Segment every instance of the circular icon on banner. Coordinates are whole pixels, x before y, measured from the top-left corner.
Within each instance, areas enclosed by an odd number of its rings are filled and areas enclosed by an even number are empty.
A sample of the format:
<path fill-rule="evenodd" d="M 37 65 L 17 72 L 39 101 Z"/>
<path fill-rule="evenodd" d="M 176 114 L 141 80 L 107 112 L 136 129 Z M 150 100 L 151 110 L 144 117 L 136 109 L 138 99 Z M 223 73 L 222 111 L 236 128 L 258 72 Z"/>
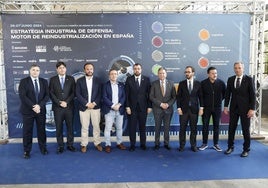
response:
<path fill-rule="evenodd" d="M 152 41 L 152 45 L 157 48 L 160 48 L 163 44 L 163 40 L 160 36 L 156 36 L 154 37 L 153 37 Z"/>
<path fill-rule="evenodd" d="M 198 61 L 199 66 L 202 68 L 207 68 L 209 64 L 209 60 L 207 58 L 201 57 Z"/>
<path fill-rule="evenodd" d="M 161 33 L 163 31 L 163 27 L 164 28 L 162 23 L 158 21 L 155 21 L 152 25 L 151 27 L 153 32 L 156 33 Z"/>
<path fill-rule="evenodd" d="M 152 73 L 157 76 L 158 74 L 158 69 L 163 66 L 160 66 L 162 65 L 156 64 L 152 66 Z"/>
<path fill-rule="evenodd" d="M 119 57 L 114 58 L 111 62 L 109 66 L 109 70 L 112 69 L 114 69 L 118 71 L 118 81 L 119 81 L 124 83 L 129 76 L 133 75 L 133 65 L 136 63 L 129 57 L 124 55 L 120 55 Z"/>
<path fill-rule="evenodd" d="M 210 38 L 210 34 L 208 30 L 204 29 L 201 29 L 199 32 L 199 38 L 204 41 L 208 40 Z"/>
<path fill-rule="evenodd" d="M 208 45 L 205 43 L 201 43 L 198 48 L 199 52 L 203 55 L 207 54 L 209 51 L 210 50 Z"/>
<path fill-rule="evenodd" d="M 155 62 L 159 62 L 163 60 L 164 56 L 163 58 L 163 53 L 161 51 L 157 50 L 156 50 L 152 52 L 152 58 Z"/>

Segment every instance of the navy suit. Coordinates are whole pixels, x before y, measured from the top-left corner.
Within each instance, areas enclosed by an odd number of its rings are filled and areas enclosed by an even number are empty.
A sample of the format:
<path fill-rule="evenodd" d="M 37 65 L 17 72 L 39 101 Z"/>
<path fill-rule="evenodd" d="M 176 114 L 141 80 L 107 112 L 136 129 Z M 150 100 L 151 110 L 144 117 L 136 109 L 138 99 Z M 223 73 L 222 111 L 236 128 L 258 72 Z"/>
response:
<path fill-rule="evenodd" d="M 243 75 L 243 77 L 241 81 L 241 84 L 239 88 L 235 88 L 234 84 L 236 76 L 233 76 L 229 78 L 228 77 L 227 86 L 225 97 L 224 107 L 228 107 L 228 105 L 230 105 L 229 110 L 230 108 L 230 118 L 228 136 L 228 148 L 233 148 L 234 146 L 234 142 L 235 132 L 237 127 L 237 123 L 239 118 L 240 117 L 242 128 L 243 135 L 244 139 L 243 150 L 245 151 L 249 151 L 250 149 L 250 118 L 246 117 L 249 110 L 255 110 L 255 103 L 256 101 L 255 90 L 252 78 L 246 75 Z"/>
<path fill-rule="evenodd" d="M 134 75 L 132 76 L 127 78 L 125 85 L 126 93 L 126 107 L 129 107 L 131 110 L 131 115 L 128 115 L 129 137 L 130 135 L 130 145 L 135 148 L 136 140 L 136 134 L 137 124 L 139 125 L 140 141 L 140 145 L 145 147 L 146 143 L 146 127 L 147 109 L 151 107 L 151 103 L 149 99 L 150 86 L 151 86 L 149 78 L 145 76 L 141 75 L 140 85 L 138 86 L 135 80 L 135 76 Z"/>
<path fill-rule="evenodd" d="M 200 82 L 196 80 L 193 81 L 193 87 L 191 93 L 189 93 L 187 84 L 187 80 L 184 80 L 179 83 L 179 86 L 177 96 L 177 108 L 181 108 L 183 115 L 180 115 L 179 122 L 180 120 L 180 131 L 179 135 L 180 145 L 181 148 L 184 148 L 186 141 L 186 130 L 188 122 L 189 120 L 191 133 L 190 136 L 190 141 L 191 147 L 196 147 L 196 141 L 197 127 L 198 117 L 199 107 L 204 105 L 203 104 L 203 100 L 201 86 Z"/>
<path fill-rule="evenodd" d="M 76 95 L 78 102 L 79 102 L 78 107 L 80 111 L 84 111 L 87 109 L 86 104 L 89 102 L 94 102 L 96 103 L 96 107 L 95 105 L 94 109 L 100 109 L 101 97 L 101 83 L 97 77 L 93 76 L 93 81 L 91 97 L 91 101 L 88 101 L 88 93 L 86 81 L 86 77 L 85 76 L 78 79 L 76 85 Z"/>
<path fill-rule="evenodd" d="M 57 142 L 59 147 L 63 147 L 64 146 L 63 139 L 63 122 L 65 121 L 67 129 L 67 145 L 72 147 L 74 139 L 73 132 L 73 109 L 74 105 L 75 89 L 75 81 L 73 77 L 68 75 L 65 76 L 65 79 L 63 88 L 62 90 L 59 77 L 58 75 L 51 78 L 49 83 L 50 97 L 52 101 L 52 109 L 54 112 L 54 116 L 56 127 L 56 132 Z M 60 105 L 60 101 L 64 101 L 68 104 L 66 108 L 61 107 Z"/>
<path fill-rule="evenodd" d="M 46 103 L 49 99 L 49 94 L 48 83 L 46 79 L 40 78 L 38 79 L 39 84 L 39 88 L 38 101 L 36 101 L 34 86 L 31 78 L 30 76 L 21 80 L 19 86 L 19 94 L 21 102 L 20 111 L 22 113 L 23 119 L 23 140 L 24 152 L 30 152 L 32 148 L 32 144 L 33 132 L 34 121 L 36 122 L 37 128 L 37 134 L 39 147 L 41 151 L 45 149 L 46 149 L 46 134 L 45 130 L 46 116 Z M 37 104 L 40 106 L 40 113 L 35 113 L 33 110 L 33 106 Z"/>
<path fill-rule="evenodd" d="M 103 85 L 102 94 L 102 113 L 105 114 L 109 113 L 112 108 L 111 108 L 113 104 L 112 101 L 112 89 L 110 81 L 108 81 Z M 124 115 L 125 111 L 125 99 L 126 101 L 125 89 L 124 84 L 120 82 L 118 82 L 118 103 L 122 104 L 121 105 L 119 109 L 120 115 Z"/>

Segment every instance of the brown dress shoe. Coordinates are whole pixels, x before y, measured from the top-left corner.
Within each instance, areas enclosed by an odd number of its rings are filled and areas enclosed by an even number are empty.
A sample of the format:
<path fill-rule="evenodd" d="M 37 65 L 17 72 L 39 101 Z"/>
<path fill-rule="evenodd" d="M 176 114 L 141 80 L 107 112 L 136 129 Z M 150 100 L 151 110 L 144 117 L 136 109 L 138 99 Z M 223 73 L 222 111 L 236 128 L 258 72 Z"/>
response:
<path fill-rule="evenodd" d="M 117 149 L 118 148 L 122 150 L 126 150 L 126 147 L 122 144 L 124 143 L 121 143 L 117 145 Z"/>
<path fill-rule="evenodd" d="M 95 146 L 97 150 L 101 152 L 103 149 L 101 145 L 102 144 L 99 144 Z"/>
<path fill-rule="evenodd" d="M 87 149 L 87 147 L 85 146 L 81 146 L 81 151 L 82 153 L 86 153 Z"/>
<path fill-rule="evenodd" d="M 105 148 L 105 152 L 110 153 L 111 151 L 111 146 L 106 146 Z"/>

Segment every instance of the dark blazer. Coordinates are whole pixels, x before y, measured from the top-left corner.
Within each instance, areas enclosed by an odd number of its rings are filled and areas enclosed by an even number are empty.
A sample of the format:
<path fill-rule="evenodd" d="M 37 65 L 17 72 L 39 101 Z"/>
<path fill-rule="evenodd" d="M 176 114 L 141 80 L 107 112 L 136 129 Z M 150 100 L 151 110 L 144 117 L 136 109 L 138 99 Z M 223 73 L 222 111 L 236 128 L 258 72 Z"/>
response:
<path fill-rule="evenodd" d="M 37 104 L 39 105 L 41 109 L 40 113 L 45 114 L 46 112 L 46 103 L 49 99 L 49 95 L 48 82 L 43 78 L 39 78 L 39 85 L 40 89 L 38 97 L 38 101 L 36 101 L 35 96 L 34 86 L 32 80 L 30 76 L 28 76 L 20 81 L 19 88 L 19 94 L 21 102 L 20 110 L 23 115 L 31 115 L 36 113 L 32 110 L 33 106 L 33 105 Z"/>
<path fill-rule="evenodd" d="M 102 94 L 102 113 L 105 114 L 109 113 L 111 109 L 112 104 L 113 106 L 112 99 L 112 89 L 110 81 L 108 81 L 103 85 Z M 120 82 L 118 82 L 118 101 L 121 105 L 119 109 L 120 114 L 123 115 L 125 112 L 125 103 L 126 99 L 125 90 L 124 84 Z"/>
<path fill-rule="evenodd" d="M 169 112 L 173 112 L 173 105 L 176 99 L 176 92 L 173 81 L 167 80 L 166 81 L 166 89 L 165 96 L 162 95 L 160 86 L 160 82 L 159 80 L 155 80 L 152 84 L 151 86 L 150 93 L 149 97 L 152 102 L 152 107 L 156 112 L 160 112 L 163 110 L 160 106 L 161 103 L 168 103 L 169 107 L 166 111 Z"/>
<path fill-rule="evenodd" d="M 222 80 L 218 79 L 216 79 L 214 83 L 211 83 L 211 82 L 208 77 L 207 79 L 203 80 L 201 83 L 203 97 L 204 107 L 212 109 L 213 108 L 221 108 L 222 106 L 222 102 L 225 96 L 226 85 L 225 84 Z"/>
<path fill-rule="evenodd" d="M 246 75 L 243 75 L 243 76 L 240 87 L 236 89 L 234 86 L 234 84 L 236 76 L 233 76 L 229 78 L 228 77 L 227 86 L 225 97 L 224 107 L 228 107 L 228 106 L 230 102 L 230 111 L 238 110 L 239 115 L 240 114 L 247 114 L 247 113 L 251 108 L 251 110 L 255 110 L 255 101 L 256 103 L 255 89 L 252 78 Z"/>
<path fill-rule="evenodd" d="M 61 84 L 59 78 L 59 76 L 58 75 L 51 78 L 49 84 L 50 97 L 52 101 L 52 110 L 55 110 L 55 108 L 61 108 L 60 103 L 59 101 L 63 101 L 67 102 L 67 108 L 68 108 L 72 109 L 74 105 L 73 98 L 74 100 L 75 94 L 75 81 L 73 77 L 68 75 L 65 76 L 65 80 L 63 89 L 61 88 Z"/>
<path fill-rule="evenodd" d="M 192 93 L 189 93 L 187 85 L 187 80 L 180 81 L 177 95 L 177 108 L 181 108 L 181 109 L 183 113 L 187 113 L 190 107 L 191 112 L 195 114 L 197 114 L 199 111 L 199 107 L 203 107 L 203 101 L 201 85 L 200 81 L 194 80 L 193 84 L 193 88 L 191 92 Z M 189 107 L 189 102 L 192 105 L 190 106 Z"/>
<path fill-rule="evenodd" d="M 101 83 L 97 77 L 93 76 L 93 83 L 92 88 L 91 101 L 88 101 L 88 93 L 86 81 L 86 77 L 85 76 L 78 79 L 76 85 L 76 95 L 78 102 L 78 108 L 80 111 L 84 111 L 87 109 L 86 104 L 89 102 L 94 102 L 96 103 L 96 107 L 95 105 L 94 109 L 100 109 L 101 97 Z"/>
<path fill-rule="evenodd" d="M 135 78 L 134 74 L 133 76 L 127 78 L 125 85 L 126 95 L 126 107 L 130 107 L 132 111 L 136 109 L 138 103 L 141 111 L 145 111 L 148 109 L 146 108 L 151 108 L 152 105 L 149 99 L 149 94 L 151 85 L 148 77 L 141 75 L 140 87 L 139 85 L 138 89 L 136 86 Z"/>

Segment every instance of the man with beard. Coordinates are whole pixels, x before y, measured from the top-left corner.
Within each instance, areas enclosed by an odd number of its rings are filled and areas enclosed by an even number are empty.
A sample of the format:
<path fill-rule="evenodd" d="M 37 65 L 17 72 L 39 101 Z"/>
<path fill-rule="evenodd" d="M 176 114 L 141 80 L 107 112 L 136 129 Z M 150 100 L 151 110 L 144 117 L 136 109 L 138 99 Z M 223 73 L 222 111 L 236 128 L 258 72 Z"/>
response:
<path fill-rule="evenodd" d="M 202 115 L 203 113 L 203 100 L 201 87 L 201 83 L 198 81 L 194 79 L 194 77 L 195 69 L 191 66 L 187 66 L 185 69 L 185 75 L 186 79 L 180 82 L 179 85 L 177 96 L 177 108 L 179 116 L 180 125 L 179 138 L 180 145 L 179 150 L 180 152 L 184 151 L 184 149 L 186 142 L 186 129 L 189 121 L 190 127 L 190 138 L 191 150 L 195 152 L 199 151 L 198 150 L 196 146 L 197 125 L 198 119 L 198 115 Z"/>
<path fill-rule="evenodd" d="M 81 152 L 86 154 L 88 142 L 88 129 L 91 121 L 93 128 L 93 136 L 94 144 L 96 148 L 98 151 L 102 151 L 101 141 L 100 136 L 100 125 L 99 127 L 100 119 L 100 113 L 101 91 L 101 83 L 97 77 L 93 76 L 94 70 L 94 65 L 90 63 L 85 63 L 84 68 L 85 76 L 80 78 L 77 80 L 76 89 L 76 96 L 79 103 L 79 111 L 81 126 Z"/>
<path fill-rule="evenodd" d="M 217 69 L 214 67 L 209 67 L 207 70 L 208 78 L 204 79 L 201 83 L 203 97 L 204 105 L 204 112 L 202 117 L 203 125 L 202 131 L 203 141 L 202 145 L 198 149 L 202 151 L 208 148 L 209 123 L 212 116 L 213 124 L 213 148 L 218 152 L 222 151 L 218 143 L 219 139 L 219 125 L 221 116 L 222 108 L 222 100 L 224 99 L 226 87 L 224 82 L 220 79 L 218 78 L 217 73 Z"/>
<path fill-rule="evenodd" d="M 127 78 L 125 85 L 126 95 L 126 111 L 128 115 L 128 122 L 130 142 L 130 146 L 129 150 L 132 151 L 136 150 L 135 149 L 136 139 L 136 133 L 137 127 L 139 128 L 140 138 L 140 146 L 142 150 L 146 150 L 146 124 L 147 114 L 151 112 L 151 103 L 149 99 L 150 86 L 150 82 L 149 78 L 143 75 L 141 75 L 142 71 L 142 65 L 138 63 L 137 63 L 133 65 L 134 76 L 133 74 L 132 76 Z"/>

